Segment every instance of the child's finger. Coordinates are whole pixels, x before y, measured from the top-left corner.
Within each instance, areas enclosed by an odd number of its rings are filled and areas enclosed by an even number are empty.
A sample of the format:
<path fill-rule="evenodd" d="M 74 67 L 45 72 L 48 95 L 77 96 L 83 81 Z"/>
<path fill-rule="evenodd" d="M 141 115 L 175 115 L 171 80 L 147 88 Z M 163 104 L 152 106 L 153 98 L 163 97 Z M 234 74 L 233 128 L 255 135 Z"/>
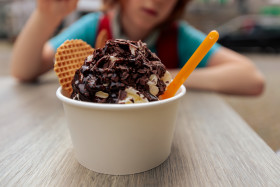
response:
<path fill-rule="evenodd" d="M 67 3 L 69 9 L 76 9 L 77 5 L 79 0 L 65 0 L 63 1 L 68 1 L 68 5 Z"/>
<path fill-rule="evenodd" d="M 102 48 L 104 47 L 106 42 L 108 39 L 108 34 L 106 30 L 104 29 L 102 29 L 98 35 L 96 41 L 95 47 L 96 49 L 98 48 Z"/>

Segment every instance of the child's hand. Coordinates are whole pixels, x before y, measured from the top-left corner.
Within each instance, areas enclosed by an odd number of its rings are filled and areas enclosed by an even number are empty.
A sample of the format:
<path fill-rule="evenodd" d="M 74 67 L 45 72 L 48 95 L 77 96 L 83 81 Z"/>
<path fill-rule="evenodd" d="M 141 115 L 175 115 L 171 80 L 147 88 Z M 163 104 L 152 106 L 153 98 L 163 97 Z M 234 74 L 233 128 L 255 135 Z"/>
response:
<path fill-rule="evenodd" d="M 37 0 L 37 10 L 42 14 L 46 16 L 50 19 L 55 19 L 52 21 L 61 21 L 63 18 L 76 9 L 78 1 L 79 0 Z"/>

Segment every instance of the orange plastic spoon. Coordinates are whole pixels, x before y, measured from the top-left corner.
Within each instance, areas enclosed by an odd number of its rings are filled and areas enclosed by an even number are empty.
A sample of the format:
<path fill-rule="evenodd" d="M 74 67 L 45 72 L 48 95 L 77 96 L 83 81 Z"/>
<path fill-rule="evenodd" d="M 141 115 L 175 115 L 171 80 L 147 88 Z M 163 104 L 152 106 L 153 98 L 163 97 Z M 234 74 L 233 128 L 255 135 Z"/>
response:
<path fill-rule="evenodd" d="M 208 52 L 211 48 L 216 42 L 218 40 L 219 36 L 218 32 L 214 30 L 209 33 L 205 39 L 200 45 L 187 62 L 167 88 L 167 89 L 161 97 L 161 99 L 166 99 L 174 96 L 180 87 L 186 80 L 188 77 L 194 70 L 203 58 Z"/>

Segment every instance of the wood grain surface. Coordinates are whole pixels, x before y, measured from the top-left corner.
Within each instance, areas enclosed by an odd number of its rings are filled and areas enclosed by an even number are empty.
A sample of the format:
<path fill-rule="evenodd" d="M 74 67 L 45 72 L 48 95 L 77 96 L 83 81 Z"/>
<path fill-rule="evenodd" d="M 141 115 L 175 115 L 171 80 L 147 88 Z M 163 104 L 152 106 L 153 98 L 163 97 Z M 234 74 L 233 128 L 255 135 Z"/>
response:
<path fill-rule="evenodd" d="M 86 169 L 76 161 L 61 102 L 55 97 L 55 92 L 59 85 L 53 75 L 39 83 L 29 84 L 20 84 L 8 77 L 0 77 L 0 186 L 204 186 L 280 186 L 280 159 L 236 113 L 219 97 L 213 93 L 188 91 L 180 106 L 171 154 L 169 158 L 157 168 L 138 174 L 123 176 L 115 176 L 100 174 Z"/>

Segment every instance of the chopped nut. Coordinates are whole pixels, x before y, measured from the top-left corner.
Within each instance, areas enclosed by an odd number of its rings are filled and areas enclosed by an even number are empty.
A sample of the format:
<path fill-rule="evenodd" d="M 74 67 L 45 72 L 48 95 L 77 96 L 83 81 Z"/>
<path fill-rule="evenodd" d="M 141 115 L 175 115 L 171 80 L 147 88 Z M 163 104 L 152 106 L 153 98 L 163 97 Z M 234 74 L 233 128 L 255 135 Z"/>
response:
<path fill-rule="evenodd" d="M 104 98 L 104 99 L 108 97 L 109 95 L 109 94 L 101 91 L 97 91 L 99 92 L 96 92 L 95 96 L 100 98 Z"/>
<path fill-rule="evenodd" d="M 161 80 L 168 86 L 170 83 L 172 79 L 172 76 L 171 75 L 167 70 L 162 78 L 161 76 Z"/>
<path fill-rule="evenodd" d="M 158 79 L 156 75 L 154 74 L 152 74 L 149 79 L 148 83 L 147 83 L 149 86 L 149 91 L 152 95 L 156 96 L 158 94 L 159 90 L 160 89 L 156 86 L 157 84 Z"/>
<path fill-rule="evenodd" d="M 150 84 L 149 86 L 149 90 L 152 95 L 156 96 L 158 94 L 159 90 L 159 89 L 156 85 Z"/>
<path fill-rule="evenodd" d="M 156 75 L 154 74 L 152 74 L 149 79 L 151 81 L 155 83 L 156 85 L 158 80 L 158 79 Z"/>

